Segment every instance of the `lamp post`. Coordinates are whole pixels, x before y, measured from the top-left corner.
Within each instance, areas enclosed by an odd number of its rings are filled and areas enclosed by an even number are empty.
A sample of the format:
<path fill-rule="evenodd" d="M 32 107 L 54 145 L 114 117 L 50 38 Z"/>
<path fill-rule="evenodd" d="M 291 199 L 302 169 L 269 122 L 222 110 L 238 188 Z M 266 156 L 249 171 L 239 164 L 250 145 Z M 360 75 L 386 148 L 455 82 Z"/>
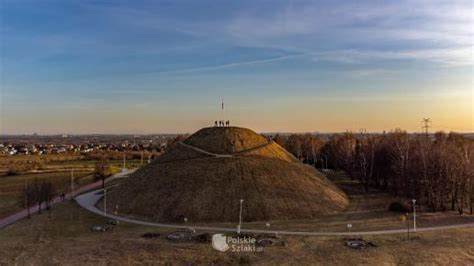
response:
<path fill-rule="evenodd" d="M 71 187 L 71 198 L 74 198 L 74 169 L 71 169 L 71 185 L 70 183 Z"/>
<path fill-rule="evenodd" d="M 242 205 L 244 201 L 243 199 L 240 199 L 240 203 L 239 216 L 239 223 L 237 227 L 237 232 L 239 235 L 241 231 L 242 217 Z"/>
<path fill-rule="evenodd" d="M 416 231 L 416 199 L 414 199 L 412 200 L 413 206 L 413 219 L 414 223 L 413 228 L 415 233 Z"/>
<path fill-rule="evenodd" d="M 125 172 L 126 170 L 126 156 L 124 153 L 123 158 L 123 165 L 122 172 Z"/>
<path fill-rule="evenodd" d="M 327 170 L 328 168 L 328 164 L 327 155 L 323 154 L 323 155 L 325 158 L 325 167 L 326 165 L 325 169 Z"/>
<path fill-rule="evenodd" d="M 405 217 L 407 224 L 407 237 L 409 241 L 410 239 L 410 232 L 409 228 L 410 228 L 409 219 L 409 215 L 408 211 L 405 215 Z"/>
<path fill-rule="evenodd" d="M 107 189 L 104 189 L 104 216 L 107 217 L 107 210 L 106 212 L 107 204 Z"/>

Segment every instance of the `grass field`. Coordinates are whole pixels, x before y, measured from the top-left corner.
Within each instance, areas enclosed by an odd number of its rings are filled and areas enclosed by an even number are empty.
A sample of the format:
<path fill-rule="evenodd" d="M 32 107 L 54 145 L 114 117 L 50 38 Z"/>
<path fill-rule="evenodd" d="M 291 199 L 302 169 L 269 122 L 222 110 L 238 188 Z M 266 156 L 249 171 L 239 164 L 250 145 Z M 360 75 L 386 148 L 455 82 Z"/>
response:
<path fill-rule="evenodd" d="M 340 265 L 369 264 L 373 265 L 390 264 L 462 264 L 466 265 L 474 263 L 474 229 L 468 229 L 421 233 L 417 233 L 413 239 L 408 242 L 404 234 L 394 235 L 365 237 L 366 240 L 374 242 L 378 247 L 370 250 L 353 250 L 345 247 L 343 237 L 282 237 L 287 242 L 286 246 L 266 247 L 262 253 L 224 253 L 214 250 L 209 243 L 181 243 L 171 242 L 162 237 L 152 240 L 140 238 L 141 234 L 148 232 L 156 232 L 165 234 L 171 230 L 133 225 L 121 224 L 114 231 L 103 233 L 90 232 L 90 226 L 104 222 L 104 218 L 97 216 L 82 209 L 75 204 L 68 202 L 52 209 L 50 218 L 47 214 L 36 215 L 30 220 L 23 220 L 0 231 L 0 264 L 37 264 L 100 265 L 111 264 L 115 265 L 146 264 L 204 264 L 227 265 L 247 264 L 268 265 L 282 264 L 293 265 L 325 264 Z"/>
<path fill-rule="evenodd" d="M 330 176 L 331 180 L 349 196 L 350 203 L 346 211 L 333 215 L 322 216 L 313 220 L 272 221 L 272 229 L 308 231 L 343 231 L 347 230 L 347 224 L 351 222 L 353 231 L 362 231 L 392 229 L 405 229 L 407 224 L 404 214 L 388 211 L 388 207 L 391 202 L 398 201 L 407 201 L 408 199 L 394 197 L 386 193 L 372 188 L 367 194 L 358 180 L 351 180 L 341 171 Z M 449 211 L 432 213 L 426 210 L 418 210 L 417 217 L 417 227 L 426 227 L 474 222 L 474 215 L 461 215 L 456 211 Z M 251 228 L 265 229 L 265 223 L 251 223 L 246 225 Z M 412 222 L 412 217 L 410 213 L 410 222 Z"/>
<path fill-rule="evenodd" d="M 0 218 L 12 213 L 22 208 L 21 196 L 21 192 L 24 188 L 26 182 L 31 183 L 35 180 L 47 180 L 53 183 L 54 186 L 58 193 L 69 190 L 70 186 L 71 172 L 58 171 L 60 172 L 39 173 L 25 174 L 10 176 L 6 176 L 0 177 Z M 74 175 L 75 177 L 75 186 L 81 186 L 93 182 L 94 178 L 92 171 L 75 171 Z"/>
<path fill-rule="evenodd" d="M 40 180 L 47 180 L 53 183 L 55 188 L 58 193 L 64 192 L 70 190 L 71 169 L 74 169 L 74 180 L 75 186 L 82 186 L 94 181 L 93 171 L 97 160 L 86 159 L 77 155 L 61 155 L 53 154 L 44 156 L 34 155 L 4 156 L 0 156 L 0 218 L 9 215 L 22 208 L 21 192 L 27 182 L 30 183 L 37 179 Z M 109 161 L 115 173 L 123 166 L 123 162 L 119 160 Z M 7 170 L 16 167 L 23 169 L 32 169 L 27 171 L 22 171 L 14 175 L 6 175 Z M 140 165 L 140 160 L 128 160 L 126 167 L 135 167 Z"/>
<path fill-rule="evenodd" d="M 407 226 L 407 221 L 404 214 L 388 211 L 389 204 L 394 201 L 401 201 L 408 200 L 395 197 L 381 191 L 372 188 L 367 194 L 358 180 L 350 180 L 343 172 L 337 172 L 329 178 L 346 193 L 350 200 L 349 205 L 345 211 L 332 215 L 323 215 L 314 219 L 290 220 L 277 220 L 254 222 L 246 222 L 245 209 L 243 213 L 243 220 L 245 228 L 258 229 L 267 229 L 266 222 L 271 224 L 270 230 L 308 231 L 321 232 L 343 232 L 347 230 L 347 224 L 350 223 L 353 231 L 365 231 L 395 229 L 405 229 Z M 456 211 L 435 212 L 435 213 L 424 210 L 418 210 L 417 217 L 417 227 L 426 227 L 466 223 L 474 222 L 474 215 L 461 215 Z M 192 219 L 188 219 L 188 223 L 201 226 L 210 225 L 218 227 L 235 227 L 239 216 L 235 216 L 235 223 L 195 223 Z M 410 214 L 409 218 L 410 228 L 413 226 L 412 221 L 413 217 Z M 138 219 L 154 222 L 154 221 L 143 216 Z M 125 180 L 116 180 L 117 184 Z M 99 209 L 103 204 L 98 204 Z"/>
<path fill-rule="evenodd" d="M 407 265 L 424 264 L 474 265 L 474 228 L 437 231 L 411 234 L 411 240 L 407 240 L 406 234 L 366 236 L 365 240 L 373 242 L 378 247 L 366 250 L 352 250 L 345 246 L 344 237 L 317 237 L 285 236 L 281 237 L 288 245 L 282 246 L 265 247 L 262 253 L 225 253 L 214 250 L 209 243 L 171 242 L 164 236 L 174 230 L 121 223 L 115 230 L 103 233 L 91 232 L 90 226 L 105 223 L 105 218 L 86 211 L 73 202 L 65 202 L 40 215 L 34 214 L 31 220 L 25 219 L 0 230 L 0 265 L 48 265 L 53 264 L 86 265 L 175 264 L 187 265 L 194 264 L 235 265 L 239 264 L 270 265 L 280 264 L 293 265 L 327 264 L 336 265 L 353 265 L 357 264 L 378 265 L 403 264 Z M 366 194 L 359 182 L 349 180 L 344 174 L 338 174 L 331 177 L 335 184 L 346 192 L 351 201 L 346 211 L 336 215 L 323 216 L 312 220 L 288 221 L 271 221 L 271 228 L 315 231 L 344 231 L 348 222 L 352 222 L 354 231 L 380 229 L 403 228 L 404 224 L 399 215 L 386 211 L 389 202 L 398 199 L 376 190 Z M 474 217 L 469 215 L 462 216 L 449 212 L 432 214 L 434 213 L 420 212 L 418 218 L 418 226 L 427 226 L 474 221 Z M 21 187 L 25 179 L 30 179 L 39 174 L 24 175 L 0 178 L 0 187 L 13 191 L 15 186 Z M 55 178 L 51 178 L 68 187 L 69 172 L 58 172 Z M 157 239 L 145 239 L 140 236 L 148 232 L 161 233 L 161 237 Z M 244 223 L 244 228 L 264 228 L 263 223 Z M 92 176 L 85 172 L 81 180 L 86 182 Z M 112 181 L 109 186 L 122 182 L 122 179 Z M 218 226 L 233 226 L 237 225 L 219 223 Z M 14 199 L 13 193 L 9 198 Z"/>
<path fill-rule="evenodd" d="M 66 154 L 49 154 L 47 155 L 26 155 L 6 156 L 4 155 L 0 156 L 0 177 L 6 175 L 6 172 L 10 169 L 19 169 L 19 173 L 37 172 L 68 171 L 72 168 L 76 170 L 92 171 L 97 161 L 80 155 Z M 126 162 L 126 168 L 134 168 L 140 166 L 141 161 L 136 159 L 130 160 L 129 158 Z M 109 163 L 115 167 L 123 167 L 123 160 L 110 160 Z M 144 163 L 146 163 L 145 159 Z"/>

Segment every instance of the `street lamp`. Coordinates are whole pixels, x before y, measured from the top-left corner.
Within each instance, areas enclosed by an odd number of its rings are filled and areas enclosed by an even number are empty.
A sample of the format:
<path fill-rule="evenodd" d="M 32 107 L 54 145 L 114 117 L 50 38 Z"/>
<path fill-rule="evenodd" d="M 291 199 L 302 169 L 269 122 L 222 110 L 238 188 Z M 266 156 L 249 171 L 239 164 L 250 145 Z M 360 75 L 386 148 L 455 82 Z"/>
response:
<path fill-rule="evenodd" d="M 414 227 L 414 232 L 416 232 L 416 199 L 414 199 L 412 200 L 413 206 L 413 215 L 414 225 L 413 229 Z"/>
<path fill-rule="evenodd" d="M 237 227 L 237 233 L 240 234 L 242 221 L 242 205 L 244 201 L 243 199 L 240 199 L 240 203 L 239 218 L 239 223 Z"/>
<path fill-rule="evenodd" d="M 409 219 L 409 215 L 408 211 L 405 215 L 405 217 L 407 224 L 407 237 L 409 241 L 410 239 L 410 232 L 409 228 L 410 228 Z"/>
<path fill-rule="evenodd" d="M 74 196 L 74 169 L 71 169 L 71 197 L 73 200 Z"/>
<path fill-rule="evenodd" d="M 126 156 L 124 153 L 123 158 L 123 165 L 122 172 L 125 172 L 126 170 Z"/>
<path fill-rule="evenodd" d="M 107 189 L 104 189 L 104 216 L 107 217 L 107 210 L 106 212 L 107 204 Z"/>
<path fill-rule="evenodd" d="M 322 154 L 325 158 L 325 167 L 326 165 L 325 170 L 329 169 L 328 168 L 328 162 L 327 155 L 323 154 Z"/>

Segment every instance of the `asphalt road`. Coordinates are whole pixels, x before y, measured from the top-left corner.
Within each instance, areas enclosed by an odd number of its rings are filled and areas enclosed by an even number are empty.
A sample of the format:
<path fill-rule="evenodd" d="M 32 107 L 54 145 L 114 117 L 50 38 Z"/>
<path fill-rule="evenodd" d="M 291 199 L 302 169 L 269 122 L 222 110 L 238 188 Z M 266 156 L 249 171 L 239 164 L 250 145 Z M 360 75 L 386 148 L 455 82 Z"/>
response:
<path fill-rule="evenodd" d="M 142 225 L 176 229 L 191 228 L 191 227 L 196 230 L 201 230 L 217 232 L 236 232 L 236 228 L 213 227 L 205 226 L 179 225 L 148 222 L 114 215 L 108 213 L 106 214 L 101 210 L 95 207 L 96 203 L 102 198 L 102 189 L 98 190 L 92 191 L 81 195 L 75 198 L 79 205 L 88 210 L 99 215 L 104 216 L 124 222 Z M 270 234 L 289 235 L 312 236 L 349 236 L 372 235 L 407 233 L 407 229 L 394 229 L 371 231 L 347 232 L 322 232 L 300 231 L 263 230 L 253 229 L 246 229 L 242 228 L 240 232 L 251 233 L 263 233 Z M 451 225 L 417 228 L 417 232 L 434 231 L 439 230 L 474 227 L 474 222 L 468 223 Z M 409 231 L 413 232 L 412 229 Z"/>

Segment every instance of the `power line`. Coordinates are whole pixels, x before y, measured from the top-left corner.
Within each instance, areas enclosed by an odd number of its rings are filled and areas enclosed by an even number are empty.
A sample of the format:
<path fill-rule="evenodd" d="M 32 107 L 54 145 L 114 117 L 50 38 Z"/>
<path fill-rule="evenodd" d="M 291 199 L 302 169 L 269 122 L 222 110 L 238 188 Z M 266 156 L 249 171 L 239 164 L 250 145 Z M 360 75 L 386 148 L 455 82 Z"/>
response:
<path fill-rule="evenodd" d="M 432 122 L 430 118 L 423 118 L 421 122 L 423 123 L 422 129 L 424 130 L 425 135 L 428 135 L 429 131 L 430 126 L 431 128 L 430 123 Z"/>

